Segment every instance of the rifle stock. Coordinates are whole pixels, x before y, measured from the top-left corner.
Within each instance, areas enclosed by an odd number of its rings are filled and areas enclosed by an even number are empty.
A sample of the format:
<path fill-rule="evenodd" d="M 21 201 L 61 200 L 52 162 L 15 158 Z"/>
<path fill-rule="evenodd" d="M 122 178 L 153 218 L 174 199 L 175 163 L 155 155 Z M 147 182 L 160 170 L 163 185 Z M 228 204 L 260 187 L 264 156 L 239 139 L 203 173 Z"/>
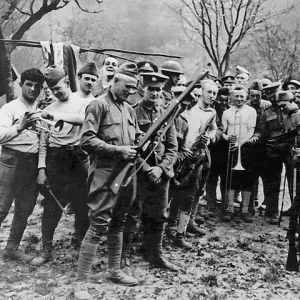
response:
<path fill-rule="evenodd" d="M 295 271 L 299 272 L 299 268 L 297 254 L 296 244 L 294 239 L 292 237 L 289 243 L 288 258 L 287 256 L 286 269 L 288 271 Z"/>
<path fill-rule="evenodd" d="M 171 103 L 162 116 L 154 123 L 152 125 L 140 141 L 136 149 L 139 156 L 142 151 L 143 146 L 151 139 L 168 120 L 174 112 L 177 106 L 181 104 L 186 96 L 191 93 L 197 83 L 208 75 L 209 71 L 205 70 L 195 77 L 195 78 L 177 99 Z M 113 170 L 111 174 L 107 184 L 113 193 L 117 194 L 131 166 L 133 166 L 134 162 L 127 162 L 129 163 L 124 163 L 123 168 L 119 171 Z"/>

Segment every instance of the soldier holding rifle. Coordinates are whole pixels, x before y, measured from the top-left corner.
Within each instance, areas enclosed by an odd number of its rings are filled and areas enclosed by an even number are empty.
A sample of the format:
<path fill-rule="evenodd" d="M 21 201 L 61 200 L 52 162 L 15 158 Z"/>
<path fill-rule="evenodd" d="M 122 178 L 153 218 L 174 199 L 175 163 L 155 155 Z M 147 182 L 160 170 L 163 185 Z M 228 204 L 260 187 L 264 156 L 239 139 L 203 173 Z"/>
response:
<path fill-rule="evenodd" d="M 141 169 L 138 175 L 138 187 L 136 200 L 131 211 L 128 215 L 125 228 L 126 234 L 124 238 L 123 255 L 123 265 L 130 266 L 129 256 L 132 245 L 133 234 L 135 230 L 138 218 L 141 217 L 143 232 L 143 245 L 151 266 L 175 271 L 179 269 L 176 265 L 168 261 L 164 256 L 162 250 L 162 243 L 164 232 L 164 224 L 166 217 L 170 179 L 174 175 L 173 166 L 176 156 L 177 147 L 176 132 L 173 122 L 160 141 L 158 136 L 152 139 L 137 163 L 142 165 Z M 144 99 L 134 107 L 137 117 L 140 130 L 146 133 L 153 123 L 162 116 L 165 110 L 161 103 L 160 99 L 163 85 L 167 77 L 158 73 L 143 73 L 144 86 L 146 86 Z M 149 158 L 145 161 L 144 159 L 152 152 Z"/>
<path fill-rule="evenodd" d="M 74 283 L 74 296 L 76 300 L 91 299 L 85 285 L 92 267 L 92 263 L 97 251 L 99 241 L 103 235 L 107 235 L 108 253 L 108 269 L 105 278 L 124 285 L 137 285 L 138 279 L 127 275 L 120 269 L 120 264 L 122 249 L 124 223 L 129 210 L 135 197 L 136 187 L 135 176 L 126 188 L 121 188 L 118 194 L 113 193 L 107 186 L 110 175 L 113 170 L 120 170 L 123 161 L 132 161 L 137 154 L 134 146 L 137 134 L 139 133 L 136 116 L 133 109 L 127 102 L 128 96 L 136 92 L 137 86 L 137 66 L 132 63 L 125 63 L 117 70 L 112 84 L 107 93 L 99 97 L 88 105 L 82 130 L 81 147 L 94 157 L 89 170 L 88 178 L 89 192 L 88 201 L 90 221 L 90 226 L 82 243 L 79 256 L 77 277 Z"/>

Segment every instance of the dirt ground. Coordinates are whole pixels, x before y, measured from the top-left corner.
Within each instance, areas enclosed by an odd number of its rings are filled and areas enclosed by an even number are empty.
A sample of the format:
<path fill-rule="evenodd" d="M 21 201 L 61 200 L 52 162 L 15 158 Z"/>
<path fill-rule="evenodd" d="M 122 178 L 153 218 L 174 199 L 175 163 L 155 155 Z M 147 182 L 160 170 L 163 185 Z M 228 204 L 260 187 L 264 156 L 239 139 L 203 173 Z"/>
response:
<path fill-rule="evenodd" d="M 285 238 L 288 225 L 288 218 L 284 218 L 280 227 L 269 225 L 263 216 L 256 215 L 254 224 L 246 224 L 237 219 L 230 224 L 223 224 L 218 217 L 210 219 L 203 227 L 207 230 L 207 235 L 202 238 L 190 238 L 195 248 L 191 251 L 186 251 L 172 246 L 170 241 L 166 237 L 164 243 L 164 250 L 166 257 L 182 267 L 178 273 L 149 268 L 148 264 L 143 261 L 138 251 L 139 243 L 135 244 L 133 255 L 133 272 L 140 282 L 137 287 L 124 287 L 107 282 L 103 277 L 107 261 L 106 243 L 104 239 L 100 245 L 89 286 L 89 290 L 95 299 L 123 300 L 154 299 L 162 300 L 177 299 L 189 299 L 193 300 L 212 299 L 216 300 L 231 299 L 300 299 L 300 277 L 298 273 L 286 272 L 285 267 L 288 248 L 288 243 Z M 29 265 L 11 262 L 4 262 L 0 257 L 0 300 L 18 299 L 22 300 L 43 299 L 47 300 L 72 299 L 72 282 L 75 276 L 78 254 L 70 245 L 70 241 L 74 217 L 67 219 L 63 216 L 55 235 L 55 260 L 37 269 Z M 21 246 L 26 252 L 36 255 L 40 246 L 40 228 L 42 208 L 39 204 L 30 218 Z M 4 247 L 8 236 L 12 213 L 10 213 L 0 232 L 0 253 Z M 289 201 L 285 192 L 285 208 Z M 260 187 L 259 197 L 262 202 L 262 191 Z"/>

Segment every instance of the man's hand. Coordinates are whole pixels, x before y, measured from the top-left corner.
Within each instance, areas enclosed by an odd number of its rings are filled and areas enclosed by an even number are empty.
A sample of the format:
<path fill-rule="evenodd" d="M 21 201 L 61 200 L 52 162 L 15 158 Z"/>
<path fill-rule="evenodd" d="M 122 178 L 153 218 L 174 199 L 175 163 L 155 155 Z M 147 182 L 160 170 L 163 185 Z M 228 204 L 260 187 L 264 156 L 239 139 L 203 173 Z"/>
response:
<path fill-rule="evenodd" d="M 229 143 L 234 144 L 238 143 L 237 142 L 237 136 L 235 135 L 230 135 L 228 138 Z"/>
<path fill-rule="evenodd" d="M 45 170 L 44 168 L 40 169 L 39 170 L 37 181 L 37 184 L 41 186 L 45 186 L 48 182 L 48 181 Z"/>
<path fill-rule="evenodd" d="M 52 112 L 44 110 L 41 115 L 42 118 L 53 121 L 54 119 L 54 114 Z"/>
<path fill-rule="evenodd" d="M 205 145 L 207 145 L 209 141 L 209 138 L 207 136 L 203 135 L 200 137 L 200 142 Z"/>
<path fill-rule="evenodd" d="M 122 158 L 122 159 L 126 160 L 130 160 L 134 159 L 137 153 L 136 148 L 136 146 L 116 146 L 117 148 L 117 152 Z"/>
<path fill-rule="evenodd" d="M 186 155 L 186 157 L 190 159 L 194 158 L 193 157 L 193 153 L 190 149 L 186 149 L 186 153 L 185 151 Z"/>
<path fill-rule="evenodd" d="M 20 119 L 19 122 L 16 126 L 18 133 L 20 133 L 24 130 L 33 125 L 33 123 L 39 120 L 39 119 L 38 115 L 34 112 L 27 112 L 29 113 L 25 113 Z"/>
<path fill-rule="evenodd" d="M 254 136 L 250 138 L 248 142 L 251 144 L 255 144 L 258 140 L 258 137 L 256 136 Z"/>
<path fill-rule="evenodd" d="M 161 178 L 162 173 L 162 169 L 160 167 L 156 166 L 154 167 L 152 167 L 149 169 L 147 174 L 150 181 L 154 183 L 159 183 Z"/>

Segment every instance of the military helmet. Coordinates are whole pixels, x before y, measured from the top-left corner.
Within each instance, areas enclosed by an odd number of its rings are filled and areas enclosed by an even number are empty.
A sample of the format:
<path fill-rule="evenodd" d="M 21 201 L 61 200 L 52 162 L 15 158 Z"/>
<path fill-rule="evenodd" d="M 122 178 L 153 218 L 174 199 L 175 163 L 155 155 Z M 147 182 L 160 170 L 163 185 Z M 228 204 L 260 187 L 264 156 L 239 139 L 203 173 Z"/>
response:
<path fill-rule="evenodd" d="M 181 66 L 178 62 L 174 61 L 165 61 L 161 67 L 161 71 L 165 76 L 165 73 L 184 74 L 183 70 Z"/>

